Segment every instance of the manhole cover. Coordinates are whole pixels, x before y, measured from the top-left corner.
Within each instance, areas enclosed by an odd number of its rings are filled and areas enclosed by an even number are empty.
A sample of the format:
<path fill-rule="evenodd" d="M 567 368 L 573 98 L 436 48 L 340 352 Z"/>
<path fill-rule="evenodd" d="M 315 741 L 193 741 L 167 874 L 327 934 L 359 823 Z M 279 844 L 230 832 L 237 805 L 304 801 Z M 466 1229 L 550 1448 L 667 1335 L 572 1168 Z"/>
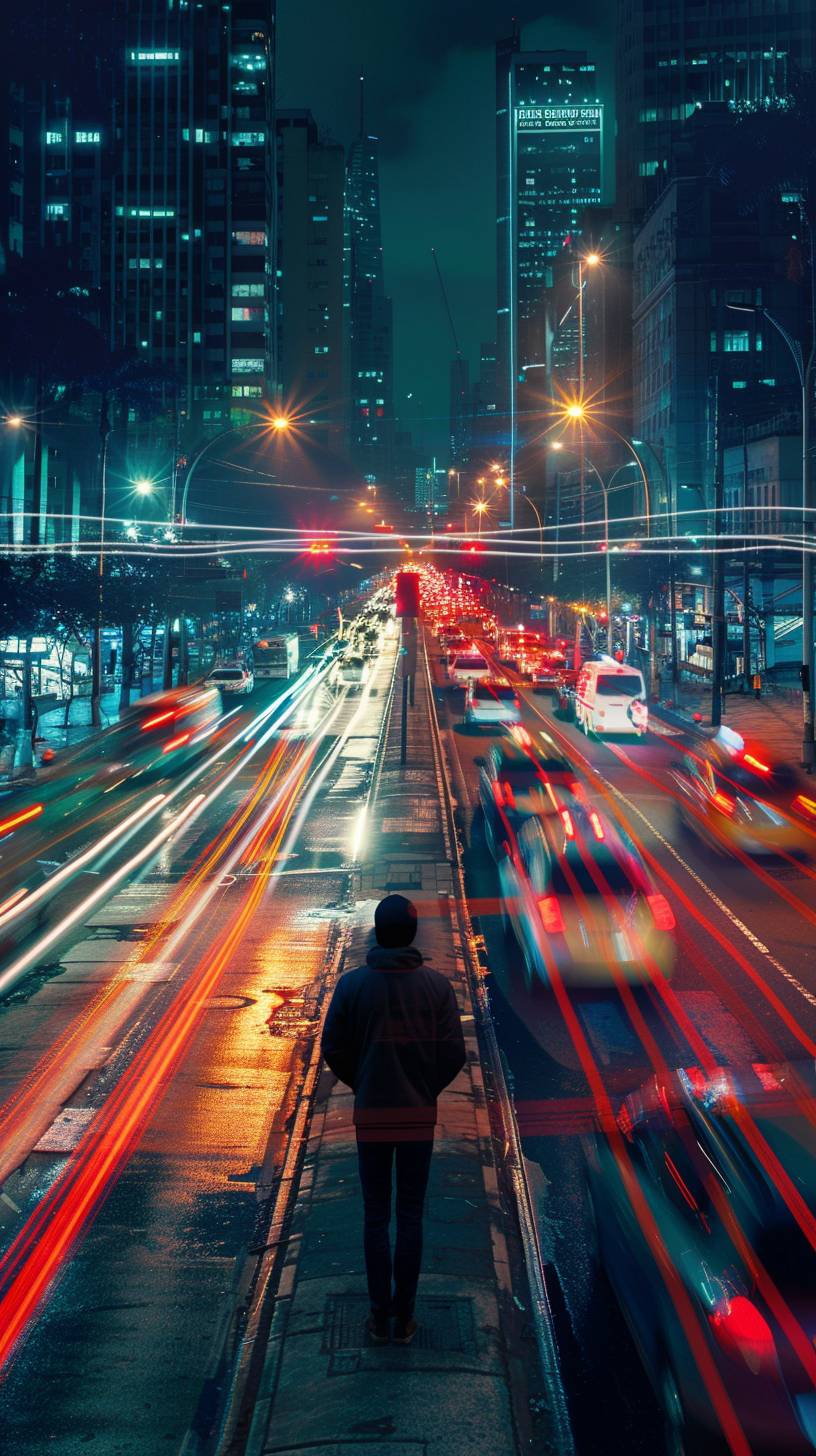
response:
<path fill-rule="evenodd" d="M 472 1303 L 470 1298 L 427 1297 L 422 1300 L 418 1331 L 412 1347 L 441 1353 L 476 1354 L 476 1340 Z M 325 1307 L 323 1349 L 325 1353 L 360 1350 L 369 1344 L 366 1326 L 369 1304 L 365 1295 L 348 1294 L 329 1296 Z"/>

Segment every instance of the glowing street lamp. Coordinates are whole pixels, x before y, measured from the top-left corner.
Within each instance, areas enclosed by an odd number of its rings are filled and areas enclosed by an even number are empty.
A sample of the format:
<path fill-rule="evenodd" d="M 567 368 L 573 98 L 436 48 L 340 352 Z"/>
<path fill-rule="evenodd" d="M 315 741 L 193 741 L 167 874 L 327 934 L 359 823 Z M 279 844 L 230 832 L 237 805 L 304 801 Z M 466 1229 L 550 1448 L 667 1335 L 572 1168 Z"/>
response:
<path fill-rule="evenodd" d="M 134 488 L 137 494 L 143 497 L 147 497 L 153 494 L 155 490 L 155 483 L 147 477 L 140 477 L 133 481 Z"/>
<path fill-rule="evenodd" d="M 287 431 L 291 426 L 290 419 L 284 415 L 276 415 L 272 421 L 272 429 L 279 433 Z"/>
<path fill-rule="evenodd" d="M 4 422 L 6 426 L 12 429 L 18 429 L 22 427 L 24 423 L 23 415 L 16 413 L 5 416 Z"/>

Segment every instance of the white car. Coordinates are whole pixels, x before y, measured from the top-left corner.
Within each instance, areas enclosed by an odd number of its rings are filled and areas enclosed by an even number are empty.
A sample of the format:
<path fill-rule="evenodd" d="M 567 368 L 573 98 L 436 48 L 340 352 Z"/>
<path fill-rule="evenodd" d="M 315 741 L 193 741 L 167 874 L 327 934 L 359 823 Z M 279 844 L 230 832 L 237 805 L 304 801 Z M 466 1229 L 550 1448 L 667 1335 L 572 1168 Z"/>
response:
<path fill-rule="evenodd" d="M 249 695 L 254 690 L 255 682 L 254 674 L 252 670 L 240 665 L 214 667 L 205 681 L 205 685 L 218 689 L 225 694 Z"/>
<path fill-rule="evenodd" d="M 350 654 L 337 660 L 332 670 L 332 680 L 337 686 L 362 687 L 368 679 L 369 671 L 368 664 L 362 656 Z"/>
<path fill-rule="evenodd" d="M 470 650 L 463 652 L 458 652 L 451 657 L 448 667 L 448 677 L 450 682 L 456 685 L 465 686 L 471 681 L 489 678 L 491 674 L 490 666 L 482 654 L 474 650 Z"/>
<path fill-rule="evenodd" d="M 469 723 L 490 725 L 517 724 L 521 722 L 521 703 L 515 688 L 507 684 L 488 679 L 469 681 L 467 688 L 465 706 L 465 721 Z"/>

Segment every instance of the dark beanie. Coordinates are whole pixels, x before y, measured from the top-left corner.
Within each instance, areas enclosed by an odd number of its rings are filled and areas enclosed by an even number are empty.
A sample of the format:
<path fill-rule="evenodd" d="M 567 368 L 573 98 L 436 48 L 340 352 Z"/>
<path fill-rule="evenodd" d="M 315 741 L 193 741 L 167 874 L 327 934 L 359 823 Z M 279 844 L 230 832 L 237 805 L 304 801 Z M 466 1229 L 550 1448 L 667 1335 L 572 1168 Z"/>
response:
<path fill-rule="evenodd" d="M 378 945 L 389 948 L 404 947 L 410 945 L 415 938 L 417 927 L 417 912 L 413 903 L 400 894 L 393 894 L 386 897 L 377 905 L 374 916 L 375 933 Z"/>

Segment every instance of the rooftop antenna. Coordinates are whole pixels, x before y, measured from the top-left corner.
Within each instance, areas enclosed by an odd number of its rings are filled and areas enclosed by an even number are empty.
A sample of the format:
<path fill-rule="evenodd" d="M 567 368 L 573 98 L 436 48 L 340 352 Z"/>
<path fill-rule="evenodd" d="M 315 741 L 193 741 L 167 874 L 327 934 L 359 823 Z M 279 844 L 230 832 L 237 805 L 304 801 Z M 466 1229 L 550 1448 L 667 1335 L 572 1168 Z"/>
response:
<path fill-rule="evenodd" d="M 365 134 L 365 77 L 361 74 L 359 78 L 360 92 L 359 98 L 360 116 L 360 135 L 362 138 Z"/>

